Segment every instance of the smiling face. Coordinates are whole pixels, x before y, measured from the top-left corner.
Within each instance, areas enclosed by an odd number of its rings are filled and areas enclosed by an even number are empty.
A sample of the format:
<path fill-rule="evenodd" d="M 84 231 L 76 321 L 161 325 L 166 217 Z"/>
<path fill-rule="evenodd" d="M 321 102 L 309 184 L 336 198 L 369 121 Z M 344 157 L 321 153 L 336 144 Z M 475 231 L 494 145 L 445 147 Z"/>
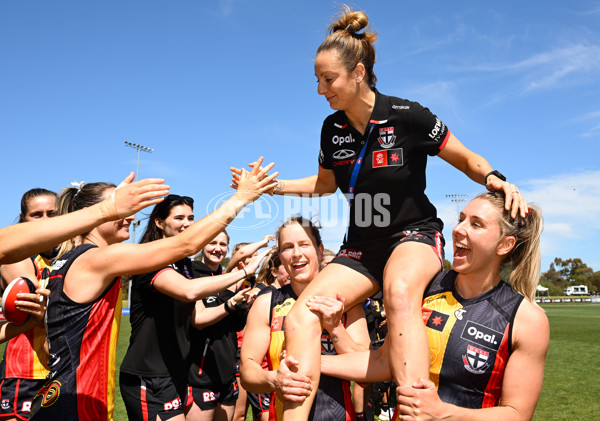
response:
<path fill-rule="evenodd" d="M 162 232 L 164 238 L 172 237 L 182 232 L 190 226 L 194 221 L 194 216 L 192 208 L 187 205 L 178 205 L 171 208 L 168 216 L 163 220 L 159 218 L 156 218 L 155 222 L 157 226 Z"/>
<path fill-rule="evenodd" d="M 208 265 L 213 271 L 218 266 L 225 257 L 227 253 L 229 241 L 227 235 L 223 232 L 221 232 L 208 244 L 203 248 L 204 263 Z"/>
<path fill-rule="evenodd" d="M 514 236 L 503 237 L 499 221 L 501 216 L 499 211 L 490 201 L 483 199 L 475 199 L 468 204 L 460 214 L 459 222 L 454 228 L 452 233 L 453 237 L 454 253 L 453 267 L 459 274 L 479 274 L 483 276 L 493 270 L 497 270 L 505 255 L 514 247 Z"/>
<path fill-rule="evenodd" d="M 331 108 L 335 110 L 348 110 L 356 101 L 360 93 L 360 83 L 364 77 L 364 67 L 360 63 L 354 71 L 348 72 L 334 50 L 325 50 L 317 54 L 314 66 L 318 84 L 318 93 L 326 98 L 329 103 Z"/>
<path fill-rule="evenodd" d="M 42 195 L 27 200 L 27 211 L 25 215 L 21 215 L 22 219 L 23 220 L 28 222 L 32 221 L 45 219 L 53 217 L 56 215 L 56 203 L 55 196 L 49 195 Z"/>
<path fill-rule="evenodd" d="M 292 283 L 307 283 L 313 280 L 319 271 L 319 262 L 322 256 L 323 245 L 316 246 L 316 241 L 308 229 L 297 223 L 292 223 L 281 228 L 278 239 L 279 243 L 279 255 L 282 263 L 289 276 Z"/>

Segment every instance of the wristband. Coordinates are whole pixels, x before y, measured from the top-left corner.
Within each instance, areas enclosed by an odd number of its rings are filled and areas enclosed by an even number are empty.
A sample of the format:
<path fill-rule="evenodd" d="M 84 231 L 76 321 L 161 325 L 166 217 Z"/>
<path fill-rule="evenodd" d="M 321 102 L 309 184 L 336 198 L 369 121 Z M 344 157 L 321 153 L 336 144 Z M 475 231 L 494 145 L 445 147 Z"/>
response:
<path fill-rule="evenodd" d="M 243 266 L 242 269 L 243 270 L 245 275 L 244 274 L 244 278 L 247 278 L 248 276 L 248 274 L 245 268 Z"/>
<path fill-rule="evenodd" d="M 235 308 L 231 308 L 229 305 L 229 298 L 224 304 L 225 311 L 229 314 L 231 315 L 232 314 L 235 312 Z"/>
<path fill-rule="evenodd" d="M 498 171 L 496 170 L 494 170 L 485 175 L 484 181 L 484 185 L 487 186 L 487 181 L 489 176 L 492 175 L 496 176 L 498 178 L 503 181 L 506 181 L 506 177 Z"/>
<path fill-rule="evenodd" d="M 273 188 L 271 195 L 275 195 L 274 194 L 281 191 L 283 187 L 280 187 L 279 180 L 273 180 L 276 181 L 276 185 Z"/>

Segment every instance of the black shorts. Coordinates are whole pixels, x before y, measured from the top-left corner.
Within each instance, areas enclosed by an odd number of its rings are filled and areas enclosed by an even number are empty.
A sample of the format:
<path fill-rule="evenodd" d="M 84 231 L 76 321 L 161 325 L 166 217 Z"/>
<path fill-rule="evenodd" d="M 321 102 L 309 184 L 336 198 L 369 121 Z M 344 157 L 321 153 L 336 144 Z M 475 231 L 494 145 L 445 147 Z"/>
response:
<path fill-rule="evenodd" d="M 421 227 L 399 232 L 389 237 L 367 241 L 350 242 L 343 244 L 335 258 L 330 262 L 340 264 L 355 270 L 377 283 L 381 288 L 383 284 L 383 274 L 385 266 L 394 249 L 399 245 L 406 242 L 419 242 L 430 245 L 440 260 L 440 268 L 443 268 L 444 256 L 444 246 L 445 242 L 442 234 L 433 228 L 425 227 Z"/>
<path fill-rule="evenodd" d="M 5 378 L 0 382 L 0 418 L 15 417 L 18 419 L 25 420 L 29 419 L 33 398 L 44 385 L 47 379 L 27 379 Z"/>
<path fill-rule="evenodd" d="M 128 420 L 155 420 L 158 414 L 162 420 L 167 420 L 178 415 L 183 414 L 183 401 L 173 381 L 170 377 L 141 377 L 127 373 L 121 372 L 119 381 L 121 393 L 127 412 Z"/>
<path fill-rule="evenodd" d="M 254 420 L 259 420 L 263 412 L 269 412 L 271 395 L 270 393 L 261 394 L 257 394 L 248 392 L 247 395 L 247 399 L 252 409 L 254 417 Z"/>
<path fill-rule="evenodd" d="M 211 387 L 211 388 L 192 386 L 188 386 L 188 391 L 186 401 L 186 406 L 190 406 L 194 401 L 198 407 L 203 410 L 208 410 L 216 408 L 218 403 L 225 404 L 235 404 L 239 395 L 238 384 L 236 380 L 232 379 L 231 383 L 227 385 Z"/>

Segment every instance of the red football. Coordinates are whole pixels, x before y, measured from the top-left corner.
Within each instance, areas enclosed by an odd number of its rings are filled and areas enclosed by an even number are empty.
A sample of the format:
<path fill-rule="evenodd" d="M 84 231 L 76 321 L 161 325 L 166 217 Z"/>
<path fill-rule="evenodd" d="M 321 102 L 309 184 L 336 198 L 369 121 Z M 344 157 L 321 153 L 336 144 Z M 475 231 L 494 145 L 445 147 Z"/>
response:
<path fill-rule="evenodd" d="M 29 317 L 29 314 L 17 309 L 15 303 L 18 299 L 16 294 L 21 293 L 35 293 L 36 288 L 32 281 L 24 277 L 19 277 L 12 281 L 5 290 L 2 297 L 2 310 L 6 320 L 15 324 L 18 325 L 25 323 Z"/>

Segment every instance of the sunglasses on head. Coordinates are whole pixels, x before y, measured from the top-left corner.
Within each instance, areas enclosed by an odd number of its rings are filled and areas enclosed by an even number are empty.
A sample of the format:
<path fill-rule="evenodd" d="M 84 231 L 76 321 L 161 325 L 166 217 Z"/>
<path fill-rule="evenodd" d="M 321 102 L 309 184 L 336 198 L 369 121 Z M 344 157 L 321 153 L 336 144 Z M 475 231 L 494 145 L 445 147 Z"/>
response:
<path fill-rule="evenodd" d="M 177 201 L 181 201 L 186 202 L 193 204 L 194 203 L 194 199 L 188 196 L 182 196 L 174 194 L 169 194 L 166 198 L 166 200 L 173 202 Z"/>

